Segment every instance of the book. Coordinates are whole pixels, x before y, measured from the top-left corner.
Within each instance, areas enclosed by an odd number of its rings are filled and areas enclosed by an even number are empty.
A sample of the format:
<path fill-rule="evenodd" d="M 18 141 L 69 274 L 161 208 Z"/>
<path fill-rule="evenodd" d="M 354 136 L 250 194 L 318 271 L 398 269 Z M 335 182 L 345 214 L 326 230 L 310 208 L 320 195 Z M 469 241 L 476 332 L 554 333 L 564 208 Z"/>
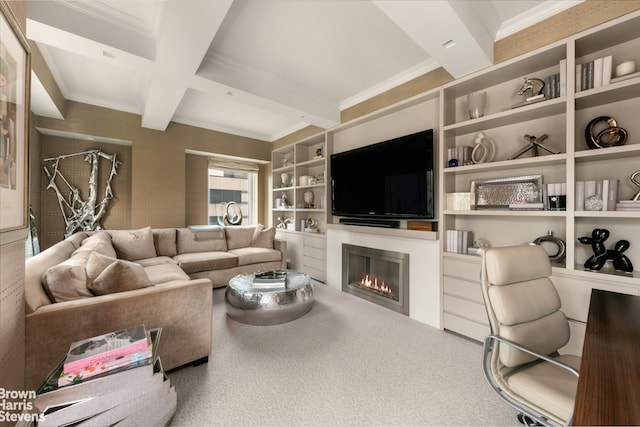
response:
<path fill-rule="evenodd" d="M 603 84 L 603 64 L 604 58 L 598 58 L 594 60 L 593 73 L 593 88 L 597 88 L 602 86 Z"/>
<path fill-rule="evenodd" d="M 99 375 L 106 374 L 121 368 L 136 367 L 151 363 L 152 359 L 152 352 L 153 346 L 150 332 L 146 330 L 147 338 L 147 347 L 143 350 L 131 353 L 127 355 L 114 359 L 104 360 L 100 360 L 95 363 L 80 369 L 68 371 L 63 370 L 58 379 L 58 386 L 61 387 L 77 383 Z"/>
<path fill-rule="evenodd" d="M 576 93 L 581 91 L 582 89 L 582 69 L 583 65 L 581 64 L 577 64 L 576 66 L 575 81 L 575 91 Z"/>
<path fill-rule="evenodd" d="M 542 210 L 544 209 L 544 205 L 542 202 L 538 203 L 526 203 L 522 202 L 524 203 L 513 203 L 509 204 L 509 209 L 512 210 Z"/>
<path fill-rule="evenodd" d="M 575 186 L 575 210 L 578 211 L 583 211 L 585 210 L 584 206 L 585 196 L 585 182 L 583 181 L 576 181 Z"/>
<path fill-rule="evenodd" d="M 559 74 L 560 91 L 559 95 L 562 96 L 566 96 L 567 92 L 567 62 L 566 58 L 561 60 L 560 59 L 559 68 L 560 69 Z"/>
<path fill-rule="evenodd" d="M 607 196 L 608 201 L 607 204 L 607 210 L 612 211 L 616 210 L 617 196 L 619 180 L 608 180 L 608 186 L 609 188 Z"/>
<path fill-rule="evenodd" d="M 612 71 L 612 57 L 613 56 L 609 55 L 603 58 L 603 64 L 602 83 L 603 85 L 607 85 L 611 83 Z"/>
<path fill-rule="evenodd" d="M 147 349 L 147 337 L 144 325 L 137 325 L 132 327 L 89 338 L 84 340 L 78 341 L 71 344 L 64 362 L 64 371 L 67 372 L 78 370 L 110 360 L 116 359 L 132 353 Z"/>

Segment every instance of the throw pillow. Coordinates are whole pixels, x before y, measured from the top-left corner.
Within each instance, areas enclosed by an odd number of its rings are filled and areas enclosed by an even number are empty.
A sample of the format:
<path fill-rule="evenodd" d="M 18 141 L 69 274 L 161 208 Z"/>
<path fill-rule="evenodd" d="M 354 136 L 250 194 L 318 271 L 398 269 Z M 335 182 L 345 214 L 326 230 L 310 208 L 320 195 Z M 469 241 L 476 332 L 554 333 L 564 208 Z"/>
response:
<path fill-rule="evenodd" d="M 141 259 L 152 258 L 157 256 L 154 244 L 153 235 L 150 227 L 137 230 L 109 230 L 114 248 L 117 254 L 118 259 L 133 261 Z"/>
<path fill-rule="evenodd" d="M 257 228 L 252 239 L 251 246 L 254 247 L 273 249 L 276 232 L 275 228 L 271 227 L 263 229 Z"/>
<path fill-rule="evenodd" d="M 76 249 L 72 255 L 72 257 L 80 256 L 86 260 L 92 252 L 98 252 L 106 256 L 116 258 L 116 250 L 113 248 L 111 236 L 105 231 L 99 231 L 83 240 L 81 246 Z"/>
<path fill-rule="evenodd" d="M 247 247 L 251 246 L 252 241 L 253 237 L 257 230 L 257 229 L 261 229 L 265 226 L 259 225 L 255 226 L 231 226 L 225 227 L 226 238 L 228 250 Z"/>
<path fill-rule="evenodd" d="M 154 240 L 154 244 L 158 256 L 165 256 L 172 257 L 177 255 L 176 240 L 176 228 L 165 228 L 163 229 L 153 229 L 152 232 Z"/>
<path fill-rule="evenodd" d="M 87 280 L 85 267 L 86 265 L 86 259 L 81 257 L 72 257 L 59 264 L 50 267 L 43 275 L 43 283 L 49 294 L 53 296 L 55 302 L 61 302 L 75 300 L 94 296 L 87 288 Z"/>
<path fill-rule="evenodd" d="M 86 284 L 95 295 L 102 295 L 144 288 L 152 284 L 143 267 L 132 262 L 118 259 L 109 265 L 97 276 L 93 282 Z"/>
<path fill-rule="evenodd" d="M 87 282 L 87 287 L 90 288 L 90 284 L 111 264 L 118 260 L 115 258 L 109 257 L 101 254 L 97 252 L 92 252 L 89 256 L 86 266 Z"/>

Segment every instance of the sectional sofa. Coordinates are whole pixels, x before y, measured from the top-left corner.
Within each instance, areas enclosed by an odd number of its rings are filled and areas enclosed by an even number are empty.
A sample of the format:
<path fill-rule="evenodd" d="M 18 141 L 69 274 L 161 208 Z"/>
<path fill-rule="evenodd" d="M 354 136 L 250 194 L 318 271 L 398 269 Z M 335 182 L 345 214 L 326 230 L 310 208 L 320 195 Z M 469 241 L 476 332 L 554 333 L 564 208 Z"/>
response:
<path fill-rule="evenodd" d="M 127 230 L 104 230 L 93 233 L 79 232 L 25 261 L 25 287 L 26 315 L 25 319 L 26 387 L 34 390 L 64 356 L 71 342 L 142 323 L 148 328 L 163 327 L 159 352 L 165 371 L 190 363 L 206 361 L 211 350 L 212 288 L 226 286 L 229 279 L 238 274 L 286 268 L 286 242 L 275 239 L 275 229 L 258 226 L 172 228 Z"/>

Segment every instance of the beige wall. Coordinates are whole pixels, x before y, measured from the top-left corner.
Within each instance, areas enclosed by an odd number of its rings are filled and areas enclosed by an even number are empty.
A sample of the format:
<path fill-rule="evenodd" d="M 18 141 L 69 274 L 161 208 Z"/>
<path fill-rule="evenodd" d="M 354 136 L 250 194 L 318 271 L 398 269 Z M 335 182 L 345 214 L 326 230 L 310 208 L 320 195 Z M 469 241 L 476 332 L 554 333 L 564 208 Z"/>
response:
<path fill-rule="evenodd" d="M 35 116 L 34 125 L 42 128 L 131 141 L 131 188 L 130 227 L 136 228 L 145 226 L 160 227 L 188 226 L 186 204 L 187 198 L 186 149 L 259 160 L 270 160 L 271 145 L 266 142 L 179 124 L 171 122 L 164 132 L 140 127 L 141 117 L 137 115 L 79 103 L 67 101 L 65 121 Z"/>
<path fill-rule="evenodd" d="M 208 159 L 204 156 L 187 154 L 185 161 L 186 163 L 186 185 L 185 189 L 186 197 L 186 225 L 203 224 L 208 224 L 208 200 L 207 196 L 208 188 Z"/>

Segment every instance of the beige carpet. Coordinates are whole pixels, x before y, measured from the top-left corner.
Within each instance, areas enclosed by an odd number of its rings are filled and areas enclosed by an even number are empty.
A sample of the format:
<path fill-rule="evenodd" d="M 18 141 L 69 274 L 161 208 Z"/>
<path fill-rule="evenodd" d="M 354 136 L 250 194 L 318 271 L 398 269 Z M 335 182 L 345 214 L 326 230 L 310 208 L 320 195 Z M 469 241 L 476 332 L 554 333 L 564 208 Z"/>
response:
<path fill-rule="evenodd" d="M 315 285 L 316 301 L 311 311 L 297 320 L 276 326 L 251 326 L 238 323 L 225 316 L 224 289 L 214 290 L 213 348 L 208 364 L 180 369 L 168 374 L 178 393 L 178 405 L 172 426 L 410 426 L 433 425 L 516 425 L 515 412 L 490 389 L 482 374 L 480 345 L 428 326 L 402 315 L 324 285 Z"/>

